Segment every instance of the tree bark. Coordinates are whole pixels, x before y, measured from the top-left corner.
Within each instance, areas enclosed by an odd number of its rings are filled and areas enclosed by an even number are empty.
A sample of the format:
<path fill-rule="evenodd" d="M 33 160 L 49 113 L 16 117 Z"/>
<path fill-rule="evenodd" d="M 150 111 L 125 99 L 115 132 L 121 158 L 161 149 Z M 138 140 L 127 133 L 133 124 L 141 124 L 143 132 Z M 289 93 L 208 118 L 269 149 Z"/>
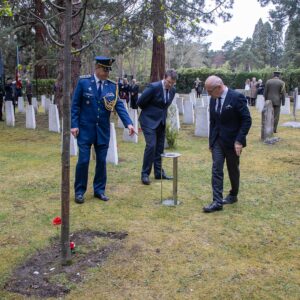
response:
<path fill-rule="evenodd" d="M 150 79 L 152 82 L 155 81 L 162 80 L 164 76 L 165 70 L 165 41 L 164 37 L 165 31 L 165 10 L 164 8 L 165 4 L 165 0 L 152 0 L 153 27 L 153 40 L 152 55 L 151 72 Z"/>
<path fill-rule="evenodd" d="M 69 227 L 70 193 L 70 108 L 71 86 L 71 41 L 72 19 L 72 0 L 65 0 L 65 14 L 64 23 L 65 27 L 64 42 L 64 61 L 63 65 L 64 69 L 63 84 L 63 140 L 62 163 L 61 193 L 61 202 L 62 220 L 61 235 L 62 265 L 67 265 L 71 263 L 71 256 L 69 234 L 70 229 Z"/>
<path fill-rule="evenodd" d="M 58 106 L 59 112 L 62 117 L 62 109 L 63 105 L 62 101 L 63 97 L 63 89 L 64 67 L 63 63 L 64 59 L 64 51 L 60 50 L 58 55 L 59 59 L 58 64 L 58 72 L 55 85 L 55 102 Z M 71 58 L 71 95 L 75 87 L 78 79 L 80 74 L 81 62 L 81 55 L 72 55 Z M 79 34 L 71 38 L 71 44 L 72 48 L 76 49 L 80 48 L 82 44 L 81 39 Z M 72 28 L 75 33 L 78 30 L 80 25 L 80 17 L 79 15 L 72 19 Z M 65 25 L 63 21 L 60 25 L 60 31 L 61 41 L 64 42 L 65 29 Z M 72 11 L 74 15 L 79 8 L 79 3 L 78 5 L 73 5 Z M 64 6 L 64 0 L 60 0 L 56 3 L 60 6 Z"/>
<path fill-rule="evenodd" d="M 48 78 L 48 66 L 47 62 L 43 60 L 44 56 L 46 56 L 46 35 L 47 35 L 46 31 L 44 27 L 41 23 L 37 22 L 36 22 L 34 26 L 36 32 L 35 35 L 35 58 L 36 62 L 35 69 L 35 78 L 40 79 L 44 79 Z M 43 19 L 45 15 L 44 10 L 44 5 L 42 0 L 35 0 L 35 6 L 36 10 L 35 13 L 42 19 Z"/>

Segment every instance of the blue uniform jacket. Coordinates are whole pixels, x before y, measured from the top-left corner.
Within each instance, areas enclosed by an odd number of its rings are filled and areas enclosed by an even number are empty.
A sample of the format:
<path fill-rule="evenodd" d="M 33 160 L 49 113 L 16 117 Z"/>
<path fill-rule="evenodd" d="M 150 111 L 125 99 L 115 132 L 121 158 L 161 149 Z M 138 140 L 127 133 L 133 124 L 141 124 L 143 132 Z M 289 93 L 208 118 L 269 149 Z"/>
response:
<path fill-rule="evenodd" d="M 159 82 L 150 83 L 148 87 L 144 91 L 137 101 L 137 105 L 142 109 L 139 119 L 141 125 L 145 126 L 152 129 L 156 129 L 160 123 L 164 124 L 166 123 L 167 111 L 175 95 L 175 87 L 171 88 L 169 92 L 169 98 L 166 104 L 162 85 L 162 81 L 157 81 Z"/>
<path fill-rule="evenodd" d="M 233 148 L 236 140 L 244 146 L 242 147 L 246 147 L 246 137 L 251 126 L 252 121 L 249 110 L 247 106 L 247 101 L 245 97 L 241 94 L 229 88 L 226 97 L 223 104 L 220 116 L 218 117 L 215 109 L 216 105 L 216 99 L 211 98 L 210 103 L 210 119 L 209 142 L 209 147 L 212 148 L 214 144 L 218 137 L 219 137 L 224 146 L 231 148 Z"/>
<path fill-rule="evenodd" d="M 71 128 L 79 128 L 78 143 L 82 143 L 102 145 L 109 145 L 110 135 L 110 115 L 112 113 L 105 108 L 103 96 L 104 97 L 109 100 L 115 99 L 116 91 L 116 83 L 106 79 L 100 96 L 97 90 L 97 86 L 93 75 L 79 79 L 77 86 L 73 95 L 71 111 Z M 115 108 L 125 127 L 133 123 L 131 120 L 122 101 L 118 99 Z"/>

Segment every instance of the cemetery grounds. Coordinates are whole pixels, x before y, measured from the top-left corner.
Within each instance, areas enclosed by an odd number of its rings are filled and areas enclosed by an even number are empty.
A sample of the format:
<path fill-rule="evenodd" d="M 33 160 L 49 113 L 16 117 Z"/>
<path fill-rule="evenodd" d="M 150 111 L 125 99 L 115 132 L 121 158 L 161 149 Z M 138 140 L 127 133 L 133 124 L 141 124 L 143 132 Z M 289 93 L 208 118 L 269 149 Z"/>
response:
<path fill-rule="evenodd" d="M 253 124 L 248 137 L 248 146 L 243 151 L 241 159 L 241 183 L 238 204 L 225 206 L 223 211 L 210 214 L 202 214 L 202 207 L 211 202 L 211 160 L 207 138 L 194 137 L 194 125 L 181 125 L 176 150 L 171 150 L 182 154 L 179 160 L 178 198 L 183 203 L 176 207 L 160 206 L 161 182 L 151 177 L 151 186 L 143 186 L 140 181 L 140 172 L 145 142 L 140 132 L 138 144 L 122 142 L 123 129 L 117 129 L 119 166 L 108 164 L 107 195 L 112 199 L 106 203 L 93 198 L 92 184 L 95 162 L 91 160 L 89 184 L 84 205 L 78 205 L 73 202 L 74 194 L 71 188 L 70 219 L 71 232 L 77 248 L 73 255 L 74 267 L 78 262 L 77 257 L 84 257 L 91 249 L 101 257 L 96 264 L 75 271 L 81 280 L 69 280 L 67 274 L 57 274 L 49 279 L 49 283 L 58 284 L 65 287 L 68 292 L 61 296 L 65 299 L 256 299 L 300 299 L 300 207 L 300 129 L 279 127 L 280 142 L 274 145 L 265 145 L 260 140 L 261 114 L 250 106 Z M 55 243 L 59 242 L 59 229 L 52 225 L 52 218 L 60 216 L 61 138 L 59 134 L 47 131 L 47 121 L 41 112 L 38 117 L 36 130 L 25 130 L 24 115 L 16 114 L 16 128 L 7 128 L 4 122 L 0 123 L 0 194 L 1 199 L 0 222 L 0 299 L 40 299 L 39 295 L 32 293 L 29 297 L 8 291 L 6 287 L 11 282 L 17 268 L 25 264 L 28 259 L 40 251 L 39 262 L 59 248 Z M 172 192 L 172 182 L 163 182 L 163 197 L 169 197 Z M 74 173 L 77 157 L 71 157 L 71 187 L 73 187 Z M 165 160 L 164 165 L 168 174 L 172 173 L 172 160 Z M 280 115 L 280 124 L 291 120 L 292 116 Z M 59 255 L 48 269 L 59 268 Z M 225 167 L 225 195 L 229 187 L 227 172 Z M 109 238 L 114 234 L 119 235 L 116 239 Z"/>

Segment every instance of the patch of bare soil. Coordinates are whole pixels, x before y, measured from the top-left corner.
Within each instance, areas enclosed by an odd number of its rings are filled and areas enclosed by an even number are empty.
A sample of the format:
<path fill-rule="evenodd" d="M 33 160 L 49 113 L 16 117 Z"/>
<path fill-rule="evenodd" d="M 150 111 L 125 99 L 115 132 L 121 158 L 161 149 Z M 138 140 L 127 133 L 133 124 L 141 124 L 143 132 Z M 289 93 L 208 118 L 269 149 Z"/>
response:
<path fill-rule="evenodd" d="M 122 249 L 122 240 L 126 238 L 127 233 L 123 232 L 80 231 L 72 234 L 70 240 L 75 242 L 75 251 L 72 255 L 72 264 L 69 266 L 61 266 L 61 248 L 60 243 L 57 239 L 53 240 L 47 248 L 39 251 L 36 253 L 20 266 L 15 269 L 11 277 L 5 286 L 6 290 L 28 296 L 49 297 L 61 297 L 70 292 L 72 287 L 85 278 L 86 272 L 89 268 L 98 267 L 107 259 L 110 254 Z"/>

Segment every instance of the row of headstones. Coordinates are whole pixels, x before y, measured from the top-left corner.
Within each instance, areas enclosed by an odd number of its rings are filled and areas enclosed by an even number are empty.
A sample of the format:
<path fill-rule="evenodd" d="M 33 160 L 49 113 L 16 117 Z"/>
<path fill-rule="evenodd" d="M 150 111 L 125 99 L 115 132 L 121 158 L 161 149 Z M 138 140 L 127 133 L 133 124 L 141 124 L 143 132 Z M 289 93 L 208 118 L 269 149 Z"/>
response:
<path fill-rule="evenodd" d="M 59 115 L 57 105 L 53 104 L 50 103 L 48 107 L 49 131 L 56 132 L 60 133 L 60 128 Z M 34 105 L 33 104 L 31 105 L 26 105 L 25 111 L 26 117 L 25 127 L 28 129 L 36 129 L 36 113 Z M 14 127 L 15 125 L 15 115 L 13 106 L 12 101 L 5 101 L 5 103 L 6 125 L 9 126 Z"/>
<path fill-rule="evenodd" d="M 195 136 L 204 137 L 208 137 L 209 131 L 209 98 L 207 95 L 203 95 L 199 98 L 196 98 L 194 92 L 186 95 L 181 95 L 181 96 L 177 94 L 173 103 L 177 106 L 179 115 L 183 115 L 183 124 L 187 124 L 191 125 L 195 124 Z"/>
<path fill-rule="evenodd" d="M 44 109 L 47 114 L 49 110 L 51 104 L 53 104 L 54 99 L 54 95 L 51 96 L 51 99 L 47 98 L 45 95 L 41 95 L 41 105 Z M 25 102 L 23 97 L 21 96 L 22 97 L 18 97 L 18 112 L 23 113 L 27 112 L 26 111 Z M 36 113 L 38 112 L 38 102 L 36 97 L 32 97 L 32 105 Z"/>

